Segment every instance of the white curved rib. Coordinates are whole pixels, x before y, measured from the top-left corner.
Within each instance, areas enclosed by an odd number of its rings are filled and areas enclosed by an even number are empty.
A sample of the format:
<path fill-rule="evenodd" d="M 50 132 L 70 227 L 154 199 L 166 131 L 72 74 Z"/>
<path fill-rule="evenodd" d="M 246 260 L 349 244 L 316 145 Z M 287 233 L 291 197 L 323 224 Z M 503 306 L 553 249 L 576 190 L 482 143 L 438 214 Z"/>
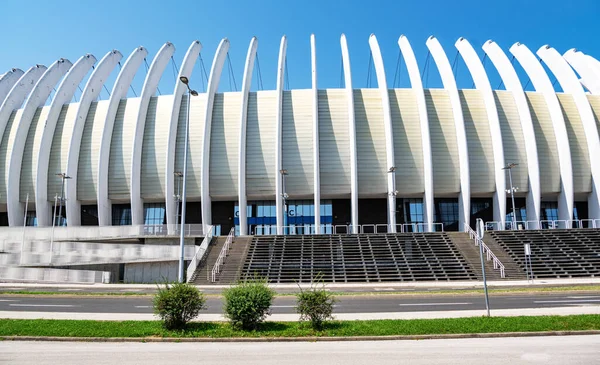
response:
<path fill-rule="evenodd" d="M 203 150 L 201 170 L 201 199 L 202 219 L 204 232 L 208 232 L 209 227 L 212 223 L 212 208 L 209 185 L 210 155 L 211 127 L 212 123 L 212 113 L 215 93 L 217 92 L 221 76 L 221 74 L 230 44 L 228 38 L 223 38 L 220 43 L 215 54 L 208 81 L 207 90 L 207 96 L 205 118 L 204 125 L 203 146 Z"/>
<path fill-rule="evenodd" d="M 111 209 L 112 205 L 108 197 L 108 177 L 110 150 L 115 119 L 118 107 L 121 99 L 125 98 L 132 81 L 137 71 L 148 52 L 144 47 L 138 47 L 130 55 L 123 66 L 114 84 L 109 101 L 99 152 L 98 168 L 97 197 L 98 222 L 100 226 L 106 226 L 111 225 Z"/>
<path fill-rule="evenodd" d="M 571 49 L 564 53 L 563 57 L 577 72 L 582 78 L 586 86 L 590 93 L 596 95 L 600 94 L 600 71 L 595 68 L 591 67 L 588 62 L 585 55 L 581 52 L 575 49 Z"/>
<path fill-rule="evenodd" d="M 564 119 L 560 105 L 554 89 L 544 69 L 534 54 L 524 45 L 516 42 L 510 49 L 510 51 L 520 63 L 527 74 L 536 90 L 542 93 L 546 102 L 550 115 L 557 144 L 557 149 L 559 160 L 559 165 L 561 184 L 561 192 L 559 193 L 558 208 L 559 220 L 571 220 L 573 215 L 574 198 L 573 191 L 573 180 L 571 156 L 567 132 Z"/>
<path fill-rule="evenodd" d="M 407 37 L 400 35 L 398 42 L 402 55 L 405 61 L 412 88 L 415 94 L 419 116 L 421 131 L 421 140 L 423 155 L 424 177 L 424 192 L 423 203 L 425 223 L 427 232 L 433 231 L 433 204 L 434 200 L 433 189 L 433 180 L 432 157 L 429 124 L 426 102 L 421 77 L 416 58 Z"/>
<path fill-rule="evenodd" d="M 140 104 L 135 125 L 134 138 L 132 143 L 131 176 L 130 194 L 132 225 L 140 225 L 144 223 L 144 210 L 143 201 L 141 197 L 141 164 L 145 125 L 149 103 L 151 98 L 155 93 L 163 73 L 171 58 L 175 51 L 175 47 L 169 41 L 161 47 L 150 66 L 140 94 Z"/>
<path fill-rule="evenodd" d="M 589 218 L 596 219 L 600 219 L 600 164 L 597 160 L 600 156 L 600 141 L 594 115 L 588 100 L 576 74 L 566 61 L 555 49 L 548 46 L 543 46 L 537 51 L 537 55 L 543 60 L 555 76 L 560 84 L 565 93 L 571 94 L 577 107 L 586 137 L 592 178 L 592 191 L 588 198 L 588 202 Z"/>
<path fill-rule="evenodd" d="M 345 88 L 347 94 L 349 133 L 350 159 L 351 175 L 351 231 L 354 235 L 358 233 L 358 186 L 357 163 L 356 130 L 355 122 L 354 99 L 354 93 L 352 83 L 350 58 L 345 34 L 342 34 L 340 39 L 343 65 L 344 72 Z"/>
<path fill-rule="evenodd" d="M 50 216 L 47 214 L 50 210 L 50 204 L 48 200 L 48 174 L 50 154 L 53 140 L 58 119 L 64 105 L 69 103 L 82 80 L 96 62 L 96 58 L 90 54 L 86 54 L 76 61 L 66 75 L 57 89 L 56 93 L 50 105 L 38 152 L 37 166 L 32 166 L 36 177 L 35 184 L 35 197 L 37 224 L 39 226 L 47 226 L 51 224 Z M 53 171 L 52 174 L 65 172 L 63 171 Z"/>
<path fill-rule="evenodd" d="M 17 81 L 23 76 L 24 72 L 19 69 L 14 68 L 3 74 L 0 78 L 0 105 L 2 104 Z"/>
<path fill-rule="evenodd" d="M 88 113 L 92 102 L 95 101 L 100 93 L 105 82 L 122 57 L 122 54 L 116 50 L 112 50 L 103 57 L 95 68 L 87 82 L 83 90 L 75 117 L 68 152 L 66 174 L 72 178 L 65 181 L 66 208 L 67 221 L 69 226 L 81 226 L 81 205 L 77 199 L 77 190 L 79 155 L 84 128 Z"/>
<path fill-rule="evenodd" d="M 9 222 L 11 226 L 19 225 L 22 221 L 24 206 L 19 202 L 20 188 L 20 179 L 23 155 L 26 141 L 34 115 L 38 108 L 43 106 L 50 95 L 54 87 L 69 70 L 72 65 L 70 61 L 61 58 L 53 63 L 46 71 L 35 85 L 23 107 L 23 112 L 17 128 L 10 154 L 8 166 L 6 166 L 7 186 L 7 207 Z"/>
<path fill-rule="evenodd" d="M 0 107 L 0 141 L 1 141 L 5 132 L 6 126 L 13 110 L 20 108 L 24 101 L 39 79 L 46 70 L 46 67 L 42 65 L 36 65 L 27 70 L 12 87 L 3 101 Z"/>
<path fill-rule="evenodd" d="M 457 142 L 459 159 L 460 186 L 459 205 L 459 230 L 462 230 L 465 222 L 470 223 L 470 179 L 468 151 L 464 121 L 461 103 L 457 88 L 456 82 L 447 56 L 439 42 L 435 37 L 431 36 L 427 40 L 426 44 L 435 62 L 440 74 L 444 87 L 448 92 L 453 111 Z"/>
<path fill-rule="evenodd" d="M 191 78 L 196 61 L 202 48 L 201 43 L 196 39 L 189 47 L 182 61 L 182 65 L 175 83 L 173 95 L 173 104 L 171 110 L 170 124 L 167 141 L 167 156 L 165 166 L 165 195 L 167 223 L 170 227 L 178 223 L 178 219 L 176 216 L 176 207 L 174 199 L 175 187 L 174 168 L 175 162 L 177 129 L 179 118 L 179 114 L 182 102 L 182 97 L 186 90 L 186 86 L 178 79 L 183 76 Z"/>
<path fill-rule="evenodd" d="M 258 44 L 257 38 L 253 37 L 250 42 L 248 49 L 245 65 L 241 93 L 242 98 L 240 118 L 240 124 L 238 166 L 239 170 L 238 175 L 238 193 L 239 211 L 238 215 L 240 231 L 240 235 L 248 235 L 247 216 L 246 174 L 246 137 L 247 123 L 248 101 L 248 96 L 251 86 L 252 75 Z"/>
<path fill-rule="evenodd" d="M 320 176 L 319 143 L 319 127 L 318 104 L 317 68 L 316 57 L 316 42 L 315 35 L 312 33 L 310 38 L 311 44 L 311 62 L 313 103 L 312 107 L 313 117 L 313 163 L 314 185 L 314 208 L 315 230 L 315 234 L 321 234 L 320 187 Z"/>
<path fill-rule="evenodd" d="M 276 138 L 275 149 L 275 162 L 276 189 L 275 193 L 276 209 L 276 218 L 277 234 L 279 235 L 283 234 L 284 217 L 283 212 L 285 200 L 282 189 L 282 175 L 279 171 L 283 169 L 282 164 L 282 115 L 283 93 L 287 40 L 285 34 L 281 39 L 280 43 L 278 65 L 276 91 L 277 91 L 276 108 L 275 134 Z"/>
<path fill-rule="evenodd" d="M 504 225 L 506 214 L 506 186 L 505 171 L 501 169 L 505 166 L 505 162 L 501 131 L 497 108 L 492 89 L 484 67 L 476 52 L 468 41 L 462 37 L 457 40 L 455 45 L 465 62 L 474 82 L 476 89 L 480 91 L 483 97 L 491 136 L 491 140 L 494 158 L 494 167 L 495 189 L 493 205 L 493 217 L 494 221 L 501 222 L 500 227 L 504 229 Z"/>
<path fill-rule="evenodd" d="M 387 179 L 388 201 L 388 224 L 390 233 L 396 233 L 396 204 L 395 168 L 395 164 L 393 132 L 389 99 L 389 92 L 385 75 L 384 65 L 379 45 L 375 35 L 371 34 L 369 38 L 369 44 L 371 51 L 381 97 L 383 114 L 383 120 L 386 143 L 386 160 L 388 171 L 391 169 L 395 172 L 386 172 Z"/>

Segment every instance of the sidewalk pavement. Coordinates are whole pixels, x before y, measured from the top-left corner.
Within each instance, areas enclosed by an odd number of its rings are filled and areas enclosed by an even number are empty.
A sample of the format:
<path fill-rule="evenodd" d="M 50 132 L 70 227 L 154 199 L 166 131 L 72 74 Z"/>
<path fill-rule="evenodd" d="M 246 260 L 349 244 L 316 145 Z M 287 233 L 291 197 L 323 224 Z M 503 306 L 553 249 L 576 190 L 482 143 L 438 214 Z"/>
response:
<path fill-rule="evenodd" d="M 67 312 L 0 311 L 0 319 L 54 319 L 87 320 L 126 321 L 148 321 L 158 319 L 152 313 L 91 313 Z M 333 313 L 336 320 L 370 320 L 393 319 L 420 319 L 453 318 L 481 317 L 486 315 L 486 310 L 458 310 L 456 311 L 438 311 L 404 312 L 358 313 Z M 491 316 L 495 317 L 516 316 L 567 315 L 590 314 L 600 314 L 600 306 L 579 306 L 573 307 L 533 308 L 491 310 Z M 273 314 L 267 317 L 267 321 L 298 321 L 299 317 L 297 314 Z M 195 321 L 227 321 L 221 314 L 205 314 L 201 313 Z"/>
<path fill-rule="evenodd" d="M 478 289 L 483 288 L 483 281 L 462 281 L 450 282 L 429 281 L 423 282 L 349 283 L 326 283 L 326 288 L 332 291 L 350 291 L 357 292 L 417 290 L 451 290 Z M 124 290 L 143 290 L 152 291 L 157 289 L 157 284 L 75 284 L 20 282 L 16 283 L 0 283 L 0 290 L 17 288 L 21 290 L 42 289 L 80 289 L 89 291 L 100 290 L 104 292 L 120 292 Z M 533 287 L 568 286 L 591 285 L 600 285 L 600 278 L 579 278 L 575 279 L 546 279 L 529 282 L 525 280 L 488 281 L 488 288 Z M 301 284 L 271 284 L 270 287 L 277 291 L 297 291 L 299 287 L 306 288 L 310 287 L 309 283 Z M 203 291 L 220 290 L 229 287 L 229 285 L 205 285 L 196 287 Z"/>

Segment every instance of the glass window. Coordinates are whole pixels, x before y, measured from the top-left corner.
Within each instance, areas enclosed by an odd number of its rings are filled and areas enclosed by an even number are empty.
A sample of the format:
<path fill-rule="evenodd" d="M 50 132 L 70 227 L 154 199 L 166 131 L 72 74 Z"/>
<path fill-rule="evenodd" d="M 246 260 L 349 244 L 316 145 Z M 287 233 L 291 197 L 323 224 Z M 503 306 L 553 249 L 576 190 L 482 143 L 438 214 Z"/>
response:
<path fill-rule="evenodd" d="M 132 223 L 131 212 L 131 208 L 129 204 L 112 204 L 112 225 L 116 226 L 121 225 L 131 225 Z"/>
<path fill-rule="evenodd" d="M 166 224 L 166 220 L 165 203 L 145 203 L 144 206 L 144 225 L 161 225 Z"/>

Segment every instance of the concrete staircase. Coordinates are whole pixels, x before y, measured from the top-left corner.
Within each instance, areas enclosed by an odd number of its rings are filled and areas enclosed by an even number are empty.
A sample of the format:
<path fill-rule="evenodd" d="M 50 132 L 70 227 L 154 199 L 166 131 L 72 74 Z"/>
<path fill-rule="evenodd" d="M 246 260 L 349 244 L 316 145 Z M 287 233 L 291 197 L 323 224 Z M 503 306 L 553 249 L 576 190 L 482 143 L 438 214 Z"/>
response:
<path fill-rule="evenodd" d="M 526 280 L 526 274 L 516 263 L 497 243 L 491 236 L 486 235 L 483 240 L 505 267 L 505 279 L 501 278 L 500 270 L 494 269 L 492 260 L 489 261 L 484 258 L 487 280 Z M 448 236 L 460 251 L 477 275 L 478 279 L 483 279 L 480 260 L 479 247 L 475 245 L 473 239 L 469 238 L 469 234 L 464 232 L 447 232 Z"/>
<path fill-rule="evenodd" d="M 224 284 L 228 284 L 233 283 L 239 279 L 252 237 L 251 236 L 235 237 L 230 247 L 230 249 L 218 276 L 216 283 L 212 283 L 210 279 L 210 274 L 226 240 L 227 236 L 222 236 L 217 238 L 216 242 L 211 249 L 204 263 L 200 266 L 192 280 L 193 283 L 197 285 Z"/>

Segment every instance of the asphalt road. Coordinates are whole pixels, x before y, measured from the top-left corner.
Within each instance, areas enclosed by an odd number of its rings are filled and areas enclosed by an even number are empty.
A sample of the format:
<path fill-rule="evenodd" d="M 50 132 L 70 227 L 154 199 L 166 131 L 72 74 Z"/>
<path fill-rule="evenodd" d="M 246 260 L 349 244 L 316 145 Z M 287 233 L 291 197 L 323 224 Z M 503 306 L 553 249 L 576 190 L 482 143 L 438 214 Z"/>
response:
<path fill-rule="evenodd" d="M 375 296 L 366 295 L 348 296 L 339 296 L 335 309 L 335 313 L 372 313 L 476 310 L 485 309 L 483 295 L 434 295 L 430 296 L 412 295 L 396 295 L 392 294 Z M 152 297 L 97 297 L 75 296 L 64 297 L 60 296 L 22 296 L 0 295 L 0 311 L 10 311 L 96 313 L 152 313 Z M 538 294 L 516 295 L 490 295 L 490 308 L 497 309 L 542 308 L 580 306 L 600 306 L 600 292 L 586 292 L 582 294 Z M 272 314 L 288 314 L 295 313 L 295 296 L 275 298 L 272 308 Z M 213 314 L 222 314 L 222 299 L 217 297 L 207 297 L 208 310 L 202 313 Z"/>
<path fill-rule="evenodd" d="M 272 365 L 339 364 L 345 365 L 366 364 L 460 364 L 465 365 L 498 364 L 505 365 L 536 364 L 587 365 L 600 363 L 600 336 L 589 335 L 584 336 L 505 338 L 388 341 L 316 342 L 216 343 L 101 343 L 79 342 L 30 342 L 8 341 L 0 342 L 0 363 L 41 365 L 48 364 L 78 365 L 83 364 L 160 364 L 176 363 L 181 365 L 190 364 Z"/>

